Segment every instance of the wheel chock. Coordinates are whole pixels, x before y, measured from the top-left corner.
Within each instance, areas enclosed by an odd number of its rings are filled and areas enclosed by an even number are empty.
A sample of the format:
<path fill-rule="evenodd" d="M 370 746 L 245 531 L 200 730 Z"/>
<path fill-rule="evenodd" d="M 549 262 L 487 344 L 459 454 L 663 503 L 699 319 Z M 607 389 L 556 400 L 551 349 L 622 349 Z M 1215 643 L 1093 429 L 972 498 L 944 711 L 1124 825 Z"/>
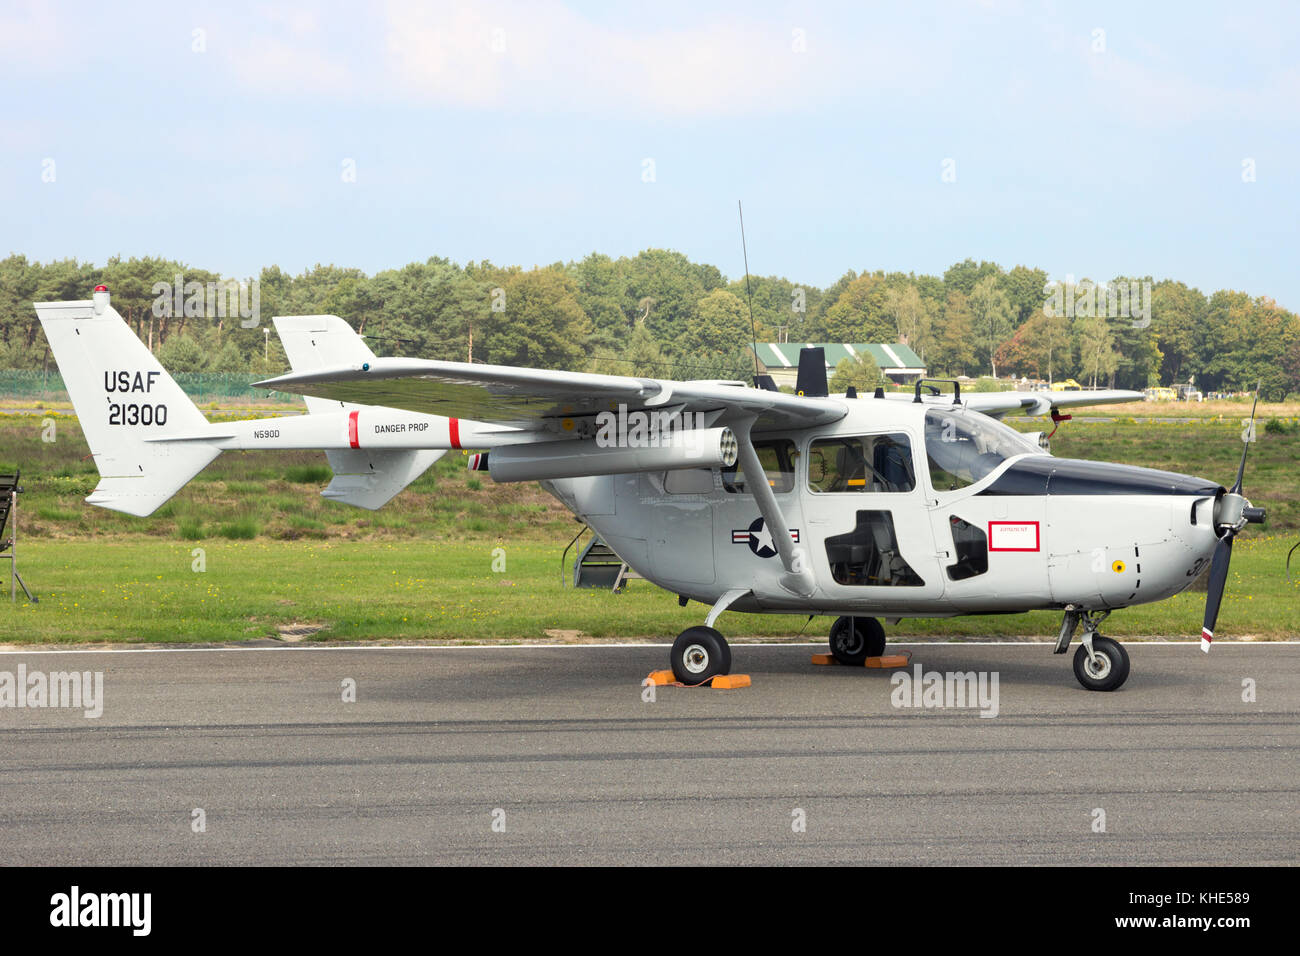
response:
<path fill-rule="evenodd" d="M 642 681 L 642 686 L 671 686 L 680 687 L 703 686 L 707 685 L 717 689 L 735 689 L 751 686 L 751 677 L 746 674 L 740 674 L 718 675 L 700 685 L 689 685 L 678 682 L 672 670 L 663 670 L 653 671 Z"/>
<path fill-rule="evenodd" d="M 870 668 L 882 668 L 887 669 L 907 666 L 911 657 L 910 653 L 901 654 L 885 655 L 877 657 L 868 657 L 864 662 L 863 666 Z M 838 663 L 831 653 L 818 653 L 811 656 L 811 663 L 815 665 L 834 665 Z"/>
<path fill-rule="evenodd" d="M 752 686 L 749 674 L 730 674 L 728 675 L 718 675 L 713 678 L 711 682 L 711 686 L 716 689 L 734 689 Z"/>
<path fill-rule="evenodd" d="M 864 666 L 868 668 L 882 668 L 886 669 L 904 667 L 908 665 L 911 654 L 903 654 L 885 655 L 877 657 L 870 657 L 865 660 Z"/>

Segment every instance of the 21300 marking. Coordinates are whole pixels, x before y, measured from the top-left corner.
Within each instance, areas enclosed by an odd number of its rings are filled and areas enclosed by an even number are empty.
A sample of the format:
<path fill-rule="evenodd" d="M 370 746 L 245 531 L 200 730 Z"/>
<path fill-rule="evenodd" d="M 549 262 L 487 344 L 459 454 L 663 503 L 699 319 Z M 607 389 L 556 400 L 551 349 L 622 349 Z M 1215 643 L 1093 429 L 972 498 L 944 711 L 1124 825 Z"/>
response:
<path fill-rule="evenodd" d="M 123 425 L 162 426 L 166 424 L 167 418 L 167 406 L 163 404 L 109 404 L 109 425 Z"/>

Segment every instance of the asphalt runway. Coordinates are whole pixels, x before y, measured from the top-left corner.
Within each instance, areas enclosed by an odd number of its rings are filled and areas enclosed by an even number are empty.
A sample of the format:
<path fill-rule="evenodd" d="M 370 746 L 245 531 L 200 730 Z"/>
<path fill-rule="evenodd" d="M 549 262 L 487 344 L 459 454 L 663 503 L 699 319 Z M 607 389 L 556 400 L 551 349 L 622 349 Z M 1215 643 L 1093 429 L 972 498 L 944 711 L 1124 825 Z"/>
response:
<path fill-rule="evenodd" d="M 890 671 L 810 665 L 811 646 L 734 646 L 735 671 L 752 674 L 753 686 L 733 691 L 660 687 L 648 702 L 639 680 L 667 663 L 664 647 L 379 648 L 0 653 L 0 672 L 103 671 L 103 715 L 93 720 L 69 709 L 0 708 L 0 836 L 5 864 L 502 864 L 1294 864 L 1300 861 L 1300 644 L 1217 644 L 1207 657 L 1194 645 L 1128 644 L 1134 672 L 1119 693 L 1089 693 L 1075 683 L 1068 656 L 1054 656 L 1047 645 L 907 644 L 925 671 L 984 671 L 998 675 L 998 716 L 982 719 L 977 708 L 896 708 Z M 1255 681 L 1256 702 L 1242 701 L 1246 678 Z M 355 681 L 356 702 L 343 702 L 345 681 Z M 198 809 L 207 828 L 194 833 Z"/>

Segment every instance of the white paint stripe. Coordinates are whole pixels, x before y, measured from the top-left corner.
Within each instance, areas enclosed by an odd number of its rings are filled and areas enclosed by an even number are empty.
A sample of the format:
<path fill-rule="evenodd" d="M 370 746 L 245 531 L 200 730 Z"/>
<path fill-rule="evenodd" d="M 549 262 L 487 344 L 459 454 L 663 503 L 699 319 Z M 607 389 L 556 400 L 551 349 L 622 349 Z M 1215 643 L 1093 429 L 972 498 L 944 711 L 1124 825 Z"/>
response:
<path fill-rule="evenodd" d="M 155 653 L 244 653 L 261 651 L 276 652 L 419 650 L 426 651 L 579 649 L 669 648 L 672 642 L 659 643 L 541 644 L 417 645 L 349 645 L 309 646 L 294 645 L 245 647 L 122 648 L 18 650 L 0 650 L 0 655 L 142 654 Z M 954 642 L 949 638 L 929 641 L 889 641 L 888 647 L 959 646 L 965 648 L 986 646 L 991 647 L 1037 647 L 1055 646 L 1055 640 L 1035 641 L 977 641 Z M 807 642 L 762 642 L 748 643 L 733 639 L 730 646 L 752 648 L 825 647 L 825 641 Z M 1300 645 L 1300 640 L 1266 641 L 1235 641 L 1218 641 L 1221 646 L 1240 647 L 1291 646 Z M 1196 645 L 1196 640 L 1169 641 L 1133 639 L 1127 643 L 1147 647 Z"/>
<path fill-rule="evenodd" d="M 896 367 L 902 368 L 904 365 L 899 357 L 892 349 L 889 345 L 881 344 L 880 346 L 885 353 L 890 357 L 895 364 Z"/>

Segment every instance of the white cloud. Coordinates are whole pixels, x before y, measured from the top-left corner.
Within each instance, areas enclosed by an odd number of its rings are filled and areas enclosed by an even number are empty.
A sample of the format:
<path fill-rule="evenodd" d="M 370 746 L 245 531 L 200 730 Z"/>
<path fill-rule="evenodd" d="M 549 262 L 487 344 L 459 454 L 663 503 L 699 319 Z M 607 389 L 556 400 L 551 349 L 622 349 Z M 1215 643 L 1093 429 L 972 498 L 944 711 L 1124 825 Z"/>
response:
<path fill-rule="evenodd" d="M 690 115 L 800 108 L 834 93 L 831 65 L 837 58 L 820 56 L 832 39 L 803 24 L 739 17 L 675 29 L 647 29 L 643 19 L 619 27 L 593 22 L 555 0 L 532 3 L 489 2 L 463 6 L 392 0 L 363 24 L 352 10 L 332 18 L 282 10 L 258 18 L 254 35 L 226 55 L 239 83 L 257 92 L 357 95 L 366 99 L 473 109 L 579 112 L 595 109 L 620 109 Z M 794 51 L 794 29 L 805 29 L 807 52 Z M 352 23 L 351 31 L 341 35 L 338 22 Z"/>

